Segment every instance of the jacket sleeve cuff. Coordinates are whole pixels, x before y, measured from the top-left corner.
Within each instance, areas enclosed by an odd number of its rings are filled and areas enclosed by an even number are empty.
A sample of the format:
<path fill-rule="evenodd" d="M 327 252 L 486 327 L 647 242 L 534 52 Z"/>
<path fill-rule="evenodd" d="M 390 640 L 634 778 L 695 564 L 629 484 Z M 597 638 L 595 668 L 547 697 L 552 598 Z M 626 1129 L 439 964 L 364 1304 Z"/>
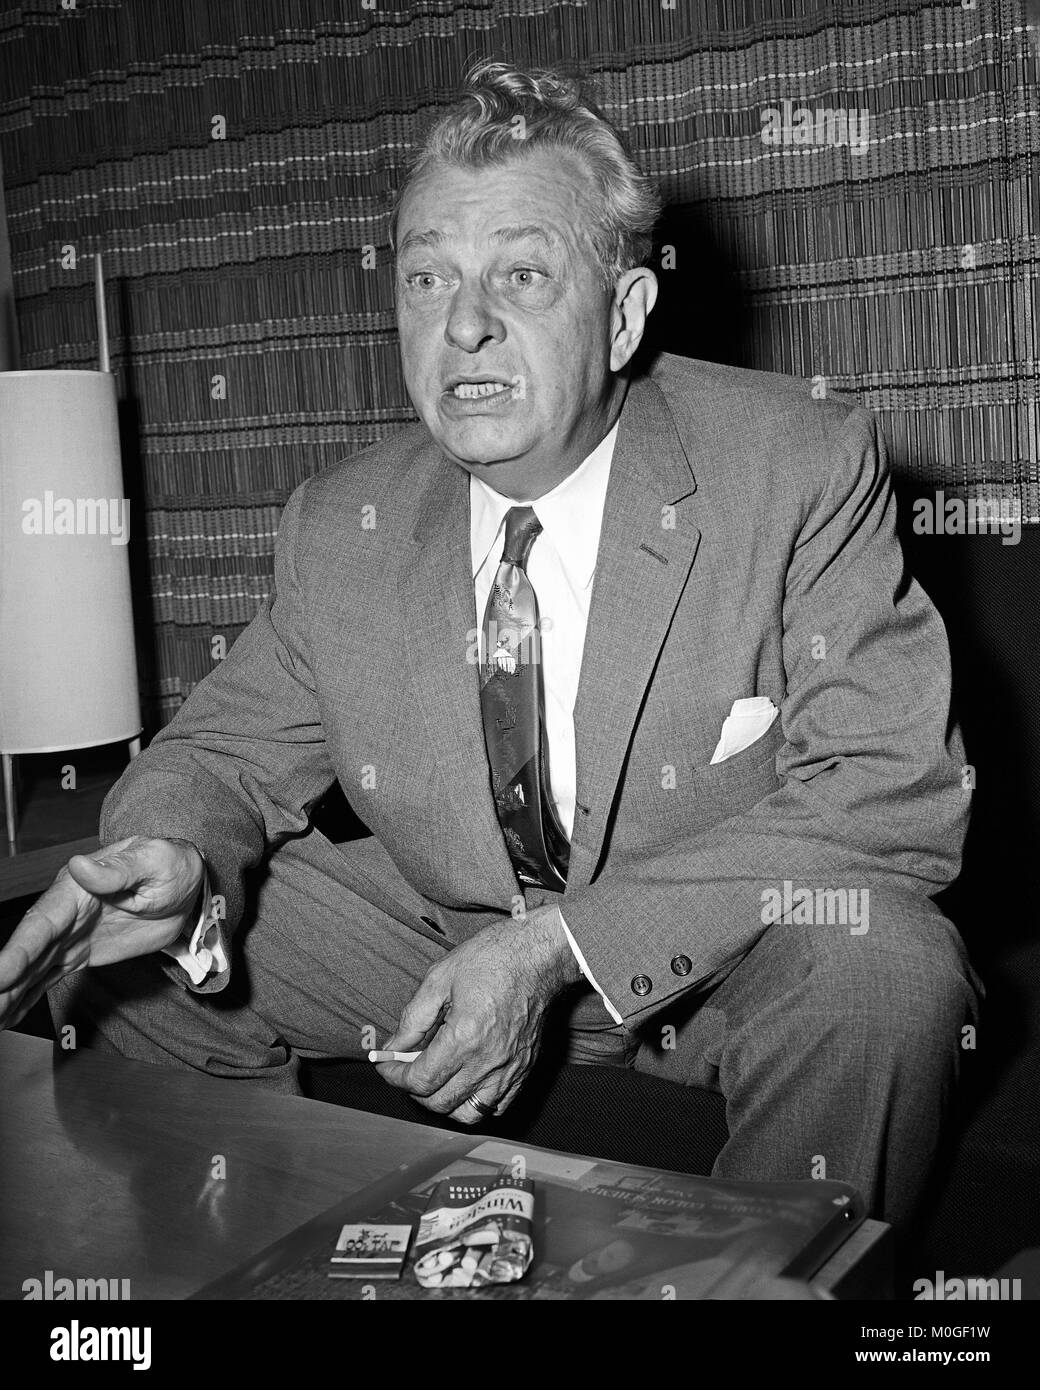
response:
<path fill-rule="evenodd" d="M 607 1011 L 617 1025 L 623 1024 L 623 1019 L 596 981 L 590 970 L 583 954 L 557 905 L 560 919 L 568 944 L 584 977 L 600 997 Z"/>

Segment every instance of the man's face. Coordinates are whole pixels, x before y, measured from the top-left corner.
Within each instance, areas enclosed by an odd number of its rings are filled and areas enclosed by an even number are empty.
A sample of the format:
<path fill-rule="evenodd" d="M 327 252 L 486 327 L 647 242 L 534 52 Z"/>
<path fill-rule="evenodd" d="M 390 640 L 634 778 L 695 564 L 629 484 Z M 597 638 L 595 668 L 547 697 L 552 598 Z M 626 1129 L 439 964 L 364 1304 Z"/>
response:
<path fill-rule="evenodd" d="M 405 377 L 412 402 L 436 440 L 451 459 L 512 496 L 537 496 L 575 468 L 605 433 L 605 407 L 613 385 L 610 367 L 610 304 L 587 231 L 600 214 L 595 186 L 578 159 L 567 152 L 537 150 L 506 165 L 472 170 L 439 165 L 422 174 L 406 193 L 398 218 L 397 315 Z"/>

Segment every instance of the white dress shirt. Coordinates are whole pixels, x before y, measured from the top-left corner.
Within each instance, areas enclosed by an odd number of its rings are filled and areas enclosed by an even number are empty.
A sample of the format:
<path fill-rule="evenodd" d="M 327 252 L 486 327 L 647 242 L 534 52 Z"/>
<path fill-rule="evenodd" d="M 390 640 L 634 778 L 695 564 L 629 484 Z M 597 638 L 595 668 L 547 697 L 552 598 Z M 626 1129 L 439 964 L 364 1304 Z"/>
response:
<path fill-rule="evenodd" d="M 504 547 L 506 513 L 514 506 L 532 506 L 542 527 L 531 548 L 526 570 L 538 600 L 545 717 L 551 794 L 561 826 L 569 839 L 575 816 L 576 775 L 574 713 L 611 463 L 618 430 L 617 423 L 575 471 L 541 498 L 518 502 L 504 496 L 482 480 L 470 475 L 470 533 L 476 628 L 482 627 L 485 608 Z M 216 935 L 207 883 L 202 912 L 189 939 L 167 948 L 196 984 L 228 967 Z M 598 987 L 561 913 L 562 927 L 583 975 L 599 993 L 611 1017 L 620 1024 L 621 1016 Z"/>
<path fill-rule="evenodd" d="M 575 813 L 576 775 L 574 713 L 611 463 L 618 430 L 617 423 L 575 471 L 541 498 L 518 502 L 503 496 L 484 481 L 470 476 L 471 551 L 477 624 L 481 628 L 486 605 L 505 544 L 504 517 L 513 506 L 531 506 L 543 528 L 531 546 L 526 572 L 537 597 L 550 791 L 561 826 L 570 839 Z M 616 1024 L 623 1021 L 594 979 L 561 911 L 559 920 L 584 977 L 594 986 Z"/>

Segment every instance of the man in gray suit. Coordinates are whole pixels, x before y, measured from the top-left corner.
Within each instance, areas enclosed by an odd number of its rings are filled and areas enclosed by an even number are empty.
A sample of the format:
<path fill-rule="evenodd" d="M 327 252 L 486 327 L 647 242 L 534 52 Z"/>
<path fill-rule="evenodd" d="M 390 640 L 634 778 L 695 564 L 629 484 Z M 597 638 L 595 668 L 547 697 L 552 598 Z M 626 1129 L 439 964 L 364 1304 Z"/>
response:
<path fill-rule="evenodd" d="M 103 807 L 100 853 L 73 859 L 0 954 L 0 1021 L 11 1022 L 48 988 L 57 1021 L 127 1055 L 295 1091 L 300 1057 L 361 1056 L 376 1043 L 420 1057 L 381 1064 L 382 1076 L 437 1113 L 471 1124 L 511 1103 L 557 1024 L 571 1059 L 617 1062 L 725 1093 L 730 1134 L 715 1173 L 745 1179 L 832 1177 L 856 1183 L 876 1213 L 903 1220 L 926 1178 L 976 993 L 958 936 L 930 899 L 956 875 L 968 810 L 959 737 L 950 724 L 948 651 L 940 618 L 903 568 L 882 441 L 869 415 L 845 401 L 813 399 L 804 382 L 665 357 L 643 378 L 630 367 L 658 291 L 646 258 L 658 201 L 610 128 L 568 82 L 490 64 L 471 75 L 468 93 L 430 134 L 395 213 L 397 310 L 405 377 L 421 422 L 308 481 L 287 502 L 276 550 L 275 591 L 227 657 L 121 779 Z M 336 846 L 309 825 L 310 810 L 336 780 L 372 836 Z"/>

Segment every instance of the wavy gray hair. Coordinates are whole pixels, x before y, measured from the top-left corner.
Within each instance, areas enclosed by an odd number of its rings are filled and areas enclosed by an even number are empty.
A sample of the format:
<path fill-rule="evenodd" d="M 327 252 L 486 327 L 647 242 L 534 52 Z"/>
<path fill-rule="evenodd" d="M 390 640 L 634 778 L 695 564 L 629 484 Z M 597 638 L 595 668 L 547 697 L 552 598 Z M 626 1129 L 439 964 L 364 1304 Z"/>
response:
<path fill-rule="evenodd" d="M 523 71 L 502 62 L 480 61 L 468 70 L 458 102 L 426 131 L 413 158 L 390 213 L 390 244 L 396 251 L 396 232 L 401 203 L 411 182 L 436 163 L 475 168 L 507 163 L 538 147 L 572 150 L 592 175 L 600 195 L 602 214 L 597 226 L 589 230 L 606 291 L 612 291 L 621 273 L 646 261 L 652 247 L 652 232 L 662 205 L 656 186 L 636 165 L 619 130 L 602 114 L 580 79 L 547 70 Z"/>

